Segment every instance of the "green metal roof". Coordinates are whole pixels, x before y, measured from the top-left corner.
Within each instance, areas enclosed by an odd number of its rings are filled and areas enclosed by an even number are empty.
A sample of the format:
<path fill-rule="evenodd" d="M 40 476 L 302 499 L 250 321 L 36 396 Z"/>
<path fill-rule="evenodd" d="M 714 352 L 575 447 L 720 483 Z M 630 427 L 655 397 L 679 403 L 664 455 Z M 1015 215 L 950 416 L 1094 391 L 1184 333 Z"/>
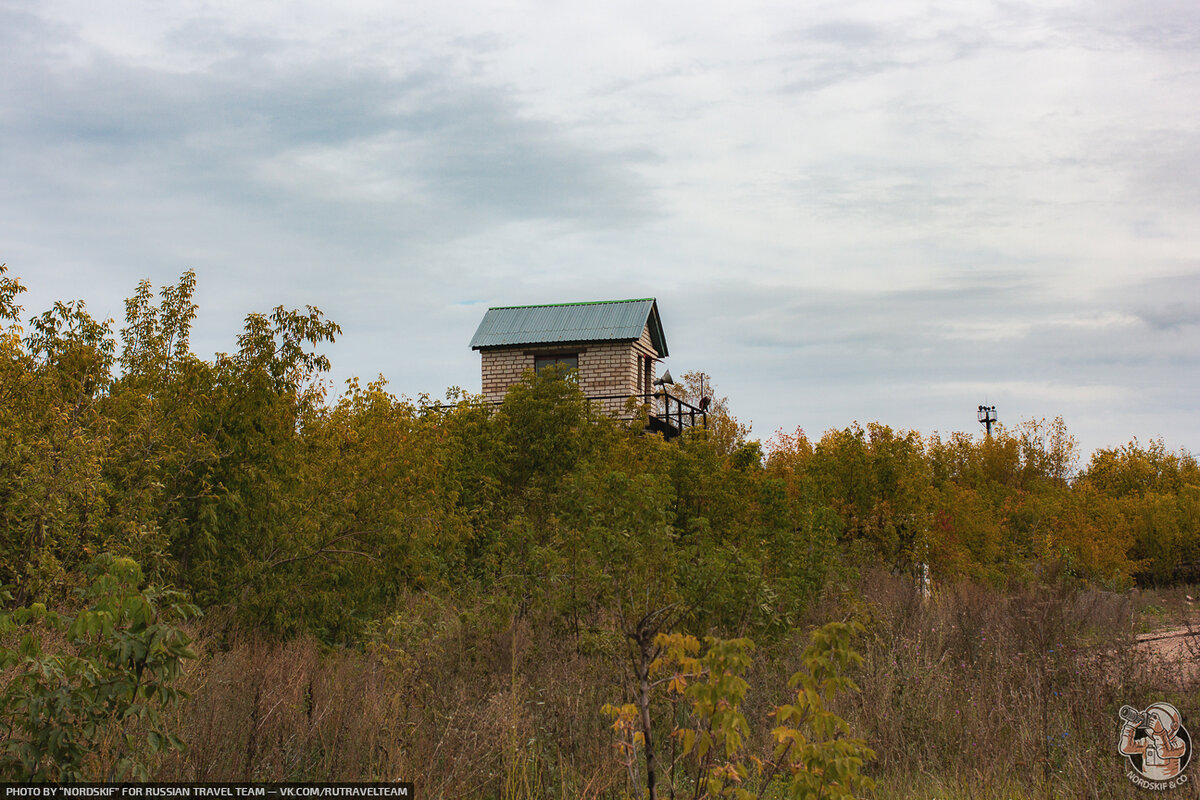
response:
<path fill-rule="evenodd" d="M 472 349 L 565 343 L 637 340 L 648 325 L 652 342 L 660 357 L 668 355 L 655 298 L 524 306 L 494 307 L 488 309 L 471 342 Z"/>

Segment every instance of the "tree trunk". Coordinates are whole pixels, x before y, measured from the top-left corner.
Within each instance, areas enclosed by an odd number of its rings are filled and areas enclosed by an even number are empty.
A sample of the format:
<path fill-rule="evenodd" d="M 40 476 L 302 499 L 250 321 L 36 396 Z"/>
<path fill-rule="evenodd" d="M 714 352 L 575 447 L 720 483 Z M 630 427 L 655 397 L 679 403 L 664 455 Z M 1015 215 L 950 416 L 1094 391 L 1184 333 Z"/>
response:
<path fill-rule="evenodd" d="M 657 766 L 650 711 L 650 691 L 649 668 L 655 654 L 653 644 L 654 632 L 644 625 L 639 625 L 635 639 L 638 647 L 637 676 L 639 684 L 638 703 L 644 741 L 647 786 L 650 800 L 657 800 L 656 788 L 657 774 Z"/>

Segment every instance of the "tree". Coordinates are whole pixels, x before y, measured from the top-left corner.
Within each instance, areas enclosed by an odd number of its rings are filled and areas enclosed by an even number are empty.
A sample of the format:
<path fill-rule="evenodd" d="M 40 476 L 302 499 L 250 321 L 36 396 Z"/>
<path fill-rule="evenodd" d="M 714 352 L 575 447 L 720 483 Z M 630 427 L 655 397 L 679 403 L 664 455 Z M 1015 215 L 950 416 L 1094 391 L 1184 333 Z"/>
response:
<path fill-rule="evenodd" d="M 103 411 L 112 422 L 112 453 L 105 466 L 105 481 L 113 490 L 105 547 L 111 551 L 125 553 L 138 560 L 157 580 L 176 580 L 182 575 L 179 563 L 171 554 L 189 534 L 189 520 L 198 519 L 212 502 L 216 488 L 208 477 L 219 458 L 216 442 L 217 431 L 202 425 L 206 411 L 215 401 L 213 367 L 190 353 L 189 338 L 197 307 L 192 300 L 196 275 L 188 270 L 175 286 L 163 287 L 157 306 L 150 281 L 142 281 L 126 305 L 126 324 L 122 331 L 121 376 L 115 381 Z"/>
<path fill-rule="evenodd" d="M 562 365 L 556 365 L 535 373 L 528 370 L 522 380 L 510 387 L 500 408 L 497 422 L 502 430 L 509 459 L 506 469 L 511 487 L 519 491 L 529 487 L 539 491 L 550 491 L 598 442 L 598 435 L 609 428 L 588 402 L 578 385 L 577 374 Z"/>
<path fill-rule="evenodd" d="M 198 425 L 212 436 L 219 457 L 206 472 L 206 479 L 216 488 L 211 499 L 172 546 L 190 588 L 206 602 L 235 602 L 247 618 L 279 630 L 297 622 L 286 609 L 296 589 L 287 587 L 287 570 L 279 569 L 315 557 L 313 545 L 330 532 L 316 529 L 306 510 L 314 498 L 306 491 L 305 434 L 321 413 L 325 393 L 318 377 L 330 367 L 329 359 L 315 348 L 341 334 L 339 325 L 325 319 L 318 309 L 308 305 L 304 311 L 277 308 L 268 315 L 256 313 L 247 315 L 237 354 L 217 356 L 211 394 Z"/>
<path fill-rule="evenodd" d="M 708 399 L 707 416 L 707 436 L 719 452 L 727 455 L 731 454 L 746 442 L 746 437 L 750 431 L 749 426 L 743 425 L 730 413 L 728 397 L 722 396 L 718 397 L 716 388 L 710 375 L 701 371 L 689 371 L 681 376 L 680 381 L 671 388 L 672 394 L 693 405 L 700 406 L 704 398 Z"/>
<path fill-rule="evenodd" d="M 0 318 L 11 321 L 0 339 L 3 350 L 0 382 L 0 514 L 0 584 L 16 585 L 17 603 L 60 597 L 72 582 L 71 573 L 97 549 L 105 507 L 104 486 L 100 473 L 108 453 L 108 424 L 100 408 L 110 385 L 114 343 L 107 323 L 92 319 L 81 302 L 57 303 L 50 310 L 32 320 L 24 339 L 14 322 L 21 311 L 14 301 L 23 288 L 0 267 Z"/>

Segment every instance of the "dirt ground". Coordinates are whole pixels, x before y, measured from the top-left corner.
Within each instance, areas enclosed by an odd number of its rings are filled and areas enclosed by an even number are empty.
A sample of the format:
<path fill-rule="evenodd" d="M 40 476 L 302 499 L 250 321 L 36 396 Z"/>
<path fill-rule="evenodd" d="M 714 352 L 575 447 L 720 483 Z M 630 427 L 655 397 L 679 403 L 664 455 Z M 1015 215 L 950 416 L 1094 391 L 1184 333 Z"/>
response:
<path fill-rule="evenodd" d="M 1139 647 L 1167 659 L 1179 661 L 1192 660 L 1193 650 L 1200 649 L 1200 629 L 1190 629 L 1186 627 L 1177 627 L 1159 630 L 1137 635 L 1137 641 Z"/>
<path fill-rule="evenodd" d="M 1200 675 L 1200 619 L 1171 626 L 1166 626 L 1146 633 L 1140 634 L 1136 637 L 1138 648 L 1167 662 L 1175 664 L 1179 670 L 1181 679 L 1190 679 Z"/>

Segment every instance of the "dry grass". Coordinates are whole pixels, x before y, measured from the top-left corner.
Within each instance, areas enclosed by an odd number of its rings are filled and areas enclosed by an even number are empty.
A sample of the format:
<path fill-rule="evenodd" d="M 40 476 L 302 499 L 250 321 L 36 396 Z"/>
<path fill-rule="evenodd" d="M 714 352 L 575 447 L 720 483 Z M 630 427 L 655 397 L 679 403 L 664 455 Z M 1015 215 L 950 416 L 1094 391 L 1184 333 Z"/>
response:
<path fill-rule="evenodd" d="M 859 681 L 864 691 L 847 717 L 878 751 L 881 785 L 908 786 L 915 775 L 953 787 L 948 796 L 993 796 L 998 786 L 1004 796 L 1108 798 L 1139 795 L 1124 778 L 1124 760 L 1116 752 L 1119 707 L 1126 703 L 1142 707 L 1157 700 L 1170 700 L 1183 709 L 1194 708 L 1200 687 L 1193 681 L 1181 681 L 1179 667 L 1136 648 L 1129 598 L 1093 590 L 1024 586 L 1002 593 L 973 585 L 952 586 L 925 602 L 904 582 L 876 579 L 871 599 L 877 616 L 864 650 L 865 663 Z M 881 797 L 921 796 L 890 792 Z"/>
<path fill-rule="evenodd" d="M 192 780 L 413 779 L 422 798 L 617 798 L 631 791 L 600 706 L 625 701 L 627 678 L 619 638 L 577 639 L 560 630 L 551 616 L 514 618 L 482 606 L 464 610 L 430 596 L 414 596 L 364 652 L 324 651 L 310 639 L 275 644 L 247 637 L 221 649 L 210 644 L 188 677 L 192 697 L 179 717 L 180 734 L 191 744 L 188 753 L 160 762 L 157 778 Z M 1123 760 L 1116 752 L 1118 707 L 1168 700 L 1187 712 L 1200 698 L 1195 677 L 1135 646 L 1130 597 L 1103 593 L 1024 586 L 1004 592 L 968 584 L 947 588 L 924 602 L 907 581 L 873 575 L 853 604 L 815 610 L 814 618 L 850 614 L 868 621 L 857 697 L 840 702 L 840 711 L 879 754 L 872 768 L 882 798 L 1100 798 L 1141 796 L 1124 778 Z M 798 630 L 792 640 L 761 647 L 748 677 L 753 689 L 745 707 L 765 751 L 770 707 L 787 699 L 786 678 L 796 670 L 804 634 Z M 201 632 L 200 642 L 218 640 Z"/>
<path fill-rule="evenodd" d="M 498 623 L 457 611 L 431 597 L 417 597 L 393 619 L 367 651 L 324 651 L 309 638 L 279 644 L 246 637 L 224 648 L 206 647 L 186 678 L 191 698 L 177 716 L 178 732 L 189 744 L 188 752 L 160 762 L 156 777 L 165 780 L 414 780 L 421 798 L 490 797 L 516 798 L 612 796 L 613 776 L 620 776 L 599 707 L 612 698 L 611 659 L 584 656 L 547 633 L 534 637 L 529 621 Z M 200 643 L 218 638 L 200 631 Z"/>

